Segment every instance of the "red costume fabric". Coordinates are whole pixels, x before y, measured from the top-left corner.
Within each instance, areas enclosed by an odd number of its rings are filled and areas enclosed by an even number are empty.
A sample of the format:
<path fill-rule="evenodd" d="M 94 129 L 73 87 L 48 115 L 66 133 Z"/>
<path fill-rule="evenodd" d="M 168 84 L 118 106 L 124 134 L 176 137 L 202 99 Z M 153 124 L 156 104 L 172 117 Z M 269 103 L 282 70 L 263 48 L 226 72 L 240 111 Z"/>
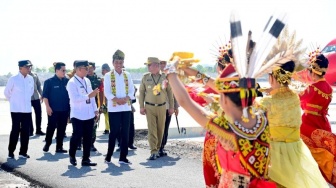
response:
<path fill-rule="evenodd" d="M 300 128 L 301 137 L 310 150 L 314 158 L 318 164 L 321 171 L 326 180 L 333 185 L 336 186 L 336 135 L 331 132 L 331 127 L 329 122 L 327 118 L 328 112 L 328 107 L 331 101 L 333 91 L 330 85 L 326 81 L 325 79 L 322 79 L 310 85 L 306 90 L 299 94 L 301 102 L 301 107 L 303 111 L 302 120 L 302 124 Z"/>
<path fill-rule="evenodd" d="M 322 79 L 312 84 L 305 90 L 301 93 L 299 95 L 301 103 L 301 107 L 303 111 L 302 120 L 301 133 L 309 137 L 310 137 L 312 131 L 316 129 L 320 129 L 331 132 L 330 124 L 326 116 L 328 115 L 328 107 L 331 101 L 332 97 L 332 93 L 333 91 L 331 87 L 325 80 L 326 79 Z"/>

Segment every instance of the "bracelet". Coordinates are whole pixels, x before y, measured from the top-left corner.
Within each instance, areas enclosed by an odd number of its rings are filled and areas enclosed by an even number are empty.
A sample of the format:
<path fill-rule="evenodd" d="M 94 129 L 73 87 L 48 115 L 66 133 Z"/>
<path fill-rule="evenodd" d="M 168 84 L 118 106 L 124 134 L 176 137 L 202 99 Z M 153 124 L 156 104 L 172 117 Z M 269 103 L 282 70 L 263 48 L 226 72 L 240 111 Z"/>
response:
<path fill-rule="evenodd" d="M 164 70 L 165 74 L 168 75 L 172 73 L 177 73 L 176 67 L 172 64 L 167 64 Z"/>
<path fill-rule="evenodd" d="M 205 86 L 207 83 L 210 79 L 210 77 L 202 73 L 201 73 L 198 71 L 195 77 L 195 80 L 200 83 L 203 83 Z"/>

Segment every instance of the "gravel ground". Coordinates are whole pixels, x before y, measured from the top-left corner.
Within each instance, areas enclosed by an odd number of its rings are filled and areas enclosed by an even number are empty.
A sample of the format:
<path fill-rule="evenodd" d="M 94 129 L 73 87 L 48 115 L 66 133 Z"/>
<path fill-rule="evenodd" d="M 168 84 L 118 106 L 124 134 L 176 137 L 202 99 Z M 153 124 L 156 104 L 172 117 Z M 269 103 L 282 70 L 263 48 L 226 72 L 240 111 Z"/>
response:
<path fill-rule="evenodd" d="M 171 140 L 168 140 L 165 149 L 170 156 L 170 154 L 183 158 L 189 158 L 198 160 L 202 161 L 202 159 L 203 141 L 193 141 L 185 139 L 181 140 L 175 139 Z M 135 135 L 135 145 L 140 148 L 149 149 L 149 144 L 147 138 L 148 130 L 136 130 Z"/>

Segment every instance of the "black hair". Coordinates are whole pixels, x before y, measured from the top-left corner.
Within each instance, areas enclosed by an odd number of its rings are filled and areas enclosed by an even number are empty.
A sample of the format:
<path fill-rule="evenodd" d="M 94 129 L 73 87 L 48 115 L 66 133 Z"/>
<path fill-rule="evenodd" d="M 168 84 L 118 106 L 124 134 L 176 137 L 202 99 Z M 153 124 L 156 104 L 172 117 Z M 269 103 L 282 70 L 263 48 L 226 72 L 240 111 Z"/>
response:
<path fill-rule="evenodd" d="M 54 65 L 54 69 L 56 73 L 56 70 L 60 70 L 62 66 L 65 66 L 65 64 L 61 62 L 56 62 Z"/>
<path fill-rule="evenodd" d="M 316 63 L 321 67 L 319 68 L 323 68 L 327 69 L 329 64 L 329 62 L 327 58 L 322 54 L 321 54 L 317 56 Z M 322 75 L 320 76 L 324 76 L 326 73 L 327 72 L 322 72 Z"/>
<path fill-rule="evenodd" d="M 225 95 L 238 107 L 242 107 L 241 99 L 240 96 L 240 92 L 234 92 L 230 93 L 222 93 Z M 248 101 L 247 105 L 250 106 L 253 104 L 252 93 L 252 91 L 250 90 L 248 90 L 249 94 L 245 96 L 251 96 L 249 97 L 248 97 Z"/>
<path fill-rule="evenodd" d="M 285 72 L 283 70 L 290 72 L 293 72 L 295 69 L 295 65 L 294 61 L 289 61 L 284 64 L 280 66 L 282 67 L 280 68 L 284 69 L 280 71 L 282 72 L 280 73 L 285 74 Z"/>

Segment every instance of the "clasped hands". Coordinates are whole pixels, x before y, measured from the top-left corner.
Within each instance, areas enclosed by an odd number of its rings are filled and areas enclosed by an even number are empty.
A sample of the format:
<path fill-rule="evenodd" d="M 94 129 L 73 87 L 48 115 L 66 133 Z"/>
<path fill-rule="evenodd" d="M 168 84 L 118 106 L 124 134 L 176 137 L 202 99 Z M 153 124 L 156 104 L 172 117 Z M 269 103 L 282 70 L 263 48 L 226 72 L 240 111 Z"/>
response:
<path fill-rule="evenodd" d="M 111 100 L 114 102 L 119 105 L 123 105 L 127 103 L 130 99 L 130 98 L 128 95 L 127 97 L 119 98 L 115 97 Z"/>

